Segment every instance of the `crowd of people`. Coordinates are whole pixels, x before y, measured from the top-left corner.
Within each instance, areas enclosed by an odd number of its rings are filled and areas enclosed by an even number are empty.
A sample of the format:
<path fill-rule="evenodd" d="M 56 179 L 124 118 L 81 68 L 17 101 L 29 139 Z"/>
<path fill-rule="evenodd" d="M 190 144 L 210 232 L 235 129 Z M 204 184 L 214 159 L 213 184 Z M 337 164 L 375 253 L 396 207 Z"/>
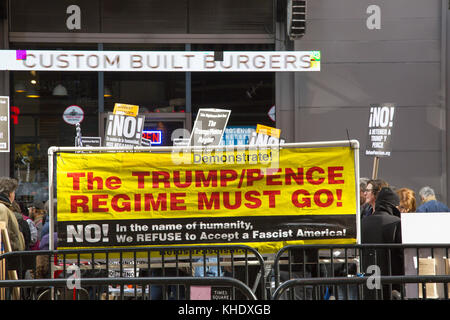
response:
<path fill-rule="evenodd" d="M 0 177 L 0 222 L 4 222 L 6 226 L 10 245 L 12 251 L 45 250 L 49 249 L 48 240 L 49 234 L 48 202 L 35 201 L 31 204 L 17 201 L 15 193 L 19 184 L 16 179 L 5 177 Z M 18 275 L 24 277 L 27 275 Z"/>
<path fill-rule="evenodd" d="M 415 212 L 450 212 L 449 207 L 437 199 L 434 190 L 428 186 L 421 188 L 417 199 L 414 190 L 405 187 L 397 188 L 380 179 L 360 178 L 361 244 L 402 243 L 401 234 L 401 214 Z M 15 192 L 18 187 L 18 181 L 12 178 L 0 177 L 0 222 L 5 222 L 7 229 L 12 251 L 49 250 L 49 202 L 35 201 L 31 203 L 23 203 L 16 200 Z M 403 274 L 403 258 L 401 254 L 391 256 L 389 263 L 383 260 L 383 254 L 377 254 L 382 259 L 376 263 L 380 265 L 382 274 L 397 275 Z M 45 278 L 48 270 L 44 265 L 40 276 L 39 260 L 37 263 L 37 270 L 34 278 Z M 212 275 L 217 275 L 218 271 L 213 269 Z M 48 259 L 42 258 L 43 262 L 48 264 Z M 54 239 L 56 248 L 57 235 Z"/>
<path fill-rule="evenodd" d="M 389 183 L 381 179 L 376 179 L 360 178 L 360 201 L 361 233 L 363 242 L 374 243 L 382 243 L 401 242 L 401 228 L 400 223 L 401 213 L 424 212 L 450 212 L 450 210 L 447 205 L 436 199 L 436 195 L 433 189 L 427 185 L 419 190 L 420 204 L 418 206 L 418 200 L 415 193 L 412 189 L 404 187 L 398 188 L 389 185 Z M 386 228 L 394 228 L 395 225 L 395 230 L 390 230 L 396 234 L 386 233 Z M 384 226 L 383 232 L 376 232 L 378 226 Z M 378 234 L 378 238 L 372 238 L 374 234 Z"/>
<path fill-rule="evenodd" d="M 360 183 L 361 243 L 401 243 L 401 213 L 424 212 L 450 212 L 450 210 L 447 205 L 436 199 L 436 195 L 433 189 L 427 185 L 419 190 L 420 203 L 418 206 L 418 200 L 415 193 L 412 189 L 404 187 L 398 188 L 389 185 L 389 183 L 381 179 L 375 179 L 361 178 Z"/>
<path fill-rule="evenodd" d="M 419 190 L 420 205 L 415 193 L 412 189 L 404 187 L 398 188 L 389 185 L 389 183 L 380 179 L 374 179 L 360 178 L 361 244 L 389 244 L 402 243 L 401 232 L 401 213 L 405 214 L 415 212 L 450 212 L 449 208 L 443 203 L 437 200 L 434 190 L 427 185 Z M 403 262 L 404 262 L 403 255 L 401 250 L 392 250 L 389 252 L 385 250 L 375 250 L 371 253 L 362 258 L 367 266 L 375 264 L 379 266 L 382 275 L 403 275 L 404 271 Z M 390 292 L 386 291 L 388 287 L 383 287 L 384 295 L 389 296 Z M 372 258 L 378 257 L 376 261 Z"/>

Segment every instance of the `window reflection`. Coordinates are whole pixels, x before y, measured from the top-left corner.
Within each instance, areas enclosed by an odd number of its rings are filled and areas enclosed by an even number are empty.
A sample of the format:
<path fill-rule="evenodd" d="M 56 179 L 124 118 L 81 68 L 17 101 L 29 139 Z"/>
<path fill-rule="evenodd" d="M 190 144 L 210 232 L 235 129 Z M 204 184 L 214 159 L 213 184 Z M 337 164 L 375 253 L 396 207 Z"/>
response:
<path fill-rule="evenodd" d="M 275 77 L 274 73 L 266 72 L 192 72 L 192 113 L 195 115 L 199 108 L 217 108 L 228 109 L 232 111 L 228 122 L 228 126 L 256 126 L 257 123 L 271 126 L 275 126 L 275 122 L 270 119 L 267 114 L 270 109 L 275 103 Z M 213 51 L 269 51 L 273 50 L 273 45 L 261 44 L 197 44 L 192 46 L 192 50 Z"/>
<path fill-rule="evenodd" d="M 75 126 L 65 122 L 63 118 L 63 112 L 70 105 L 80 106 L 84 112 L 84 120 L 80 123 L 83 136 L 98 136 L 98 82 L 97 73 L 91 72 L 33 72 L 11 72 L 11 105 L 14 112 L 14 120 L 11 125 L 13 141 L 11 156 L 11 167 L 14 167 L 14 177 L 18 179 L 20 183 L 16 194 L 19 200 L 28 201 L 35 199 L 48 199 L 48 162 L 47 151 L 50 146 L 74 146 L 76 132 Z"/>
<path fill-rule="evenodd" d="M 105 104 L 105 112 L 112 111 L 115 103 L 122 103 L 135 105 L 139 105 L 140 109 L 139 113 L 150 112 L 159 112 L 163 113 L 182 112 L 186 112 L 186 103 L 185 98 L 186 94 L 185 73 L 179 72 L 167 72 L 163 73 L 157 72 L 107 72 L 104 76 L 105 88 L 110 89 L 111 96 L 105 96 L 104 104 Z"/>

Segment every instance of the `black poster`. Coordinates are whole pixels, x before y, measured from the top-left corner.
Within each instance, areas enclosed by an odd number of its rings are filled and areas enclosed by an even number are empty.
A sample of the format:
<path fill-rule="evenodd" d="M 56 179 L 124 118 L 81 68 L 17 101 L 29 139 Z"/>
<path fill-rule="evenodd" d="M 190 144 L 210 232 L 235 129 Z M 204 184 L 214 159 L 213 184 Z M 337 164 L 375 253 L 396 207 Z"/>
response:
<path fill-rule="evenodd" d="M 365 154 L 369 156 L 384 157 L 390 156 L 392 147 L 391 144 L 392 134 L 394 123 L 395 105 L 391 103 L 384 103 L 386 104 L 375 105 L 371 105 L 370 110 L 368 132 L 367 145 Z"/>

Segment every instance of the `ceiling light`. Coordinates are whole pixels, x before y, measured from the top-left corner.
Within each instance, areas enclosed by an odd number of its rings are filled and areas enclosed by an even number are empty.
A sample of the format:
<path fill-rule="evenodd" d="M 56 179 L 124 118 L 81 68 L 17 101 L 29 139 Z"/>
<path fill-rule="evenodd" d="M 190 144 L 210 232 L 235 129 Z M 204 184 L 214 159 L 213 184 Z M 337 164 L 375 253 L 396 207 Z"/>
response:
<path fill-rule="evenodd" d="M 15 84 L 14 89 L 15 87 L 15 92 L 22 93 L 20 92 L 25 92 L 26 90 L 25 86 L 23 82 L 19 82 Z"/>
<path fill-rule="evenodd" d="M 63 85 L 59 84 L 53 89 L 53 93 L 52 91 L 53 96 L 67 96 L 68 94 L 67 90 Z"/>
<path fill-rule="evenodd" d="M 104 97 L 112 97 L 111 91 L 106 87 L 104 89 Z"/>
<path fill-rule="evenodd" d="M 26 97 L 31 98 L 39 98 L 40 96 L 38 92 L 34 89 L 33 88 L 27 93 Z"/>

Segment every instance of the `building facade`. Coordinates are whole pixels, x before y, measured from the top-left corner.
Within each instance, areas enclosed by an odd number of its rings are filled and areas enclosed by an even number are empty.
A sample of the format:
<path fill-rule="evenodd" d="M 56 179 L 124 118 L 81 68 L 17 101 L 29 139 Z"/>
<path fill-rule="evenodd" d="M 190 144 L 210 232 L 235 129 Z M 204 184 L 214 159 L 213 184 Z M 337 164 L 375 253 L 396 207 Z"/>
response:
<path fill-rule="evenodd" d="M 302 37 L 290 38 L 288 32 L 290 12 L 287 0 L 133 0 L 129 1 L 109 0 L 44 0 L 37 2 L 12 0 L 1 3 L 1 48 L 16 50 L 95 50 L 158 51 L 258 51 L 321 50 L 321 72 L 104 72 L 0 71 L 0 95 L 10 97 L 11 113 L 11 152 L 0 154 L 0 174 L 17 177 L 23 186 L 18 195 L 46 199 L 48 146 L 74 146 L 75 126 L 64 121 L 62 116 L 67 107 L 74 105 L 82 107 L 85 115 L 80 128 L 84 136 L 103 136 L 105 114 L 113 109 L 115 102 L 140 105 L 140 113 L 146 114 L 146 128 L 164 131 L 162 145 L 172 145 L 171 134 L 177 128 L 191 129 L 198 108 L 224 108 L 232 110 L 228 126 L 238 129 L 252 128 L 258 123 L 280 128 L 286 142 L 322 141 L 356 139 L 360 141 L 360 176 L 371 177 L 375 157 L 366 155 L 369 109 L 373 104 L 394 103 L 396 107 L 391 156 L 379 158 L 378 177 L 397 187 L 409 187 L 417 191 L 424 185 L 432 186 L 442 201 L 449 199 L 448 158 L 448 83 L 447 45 L 450 33 L 448 24 L 449 0 L 307 0 L 306 31 Z M 275 121 L 267 115 L 272 106 L 276 106 Z"/>

